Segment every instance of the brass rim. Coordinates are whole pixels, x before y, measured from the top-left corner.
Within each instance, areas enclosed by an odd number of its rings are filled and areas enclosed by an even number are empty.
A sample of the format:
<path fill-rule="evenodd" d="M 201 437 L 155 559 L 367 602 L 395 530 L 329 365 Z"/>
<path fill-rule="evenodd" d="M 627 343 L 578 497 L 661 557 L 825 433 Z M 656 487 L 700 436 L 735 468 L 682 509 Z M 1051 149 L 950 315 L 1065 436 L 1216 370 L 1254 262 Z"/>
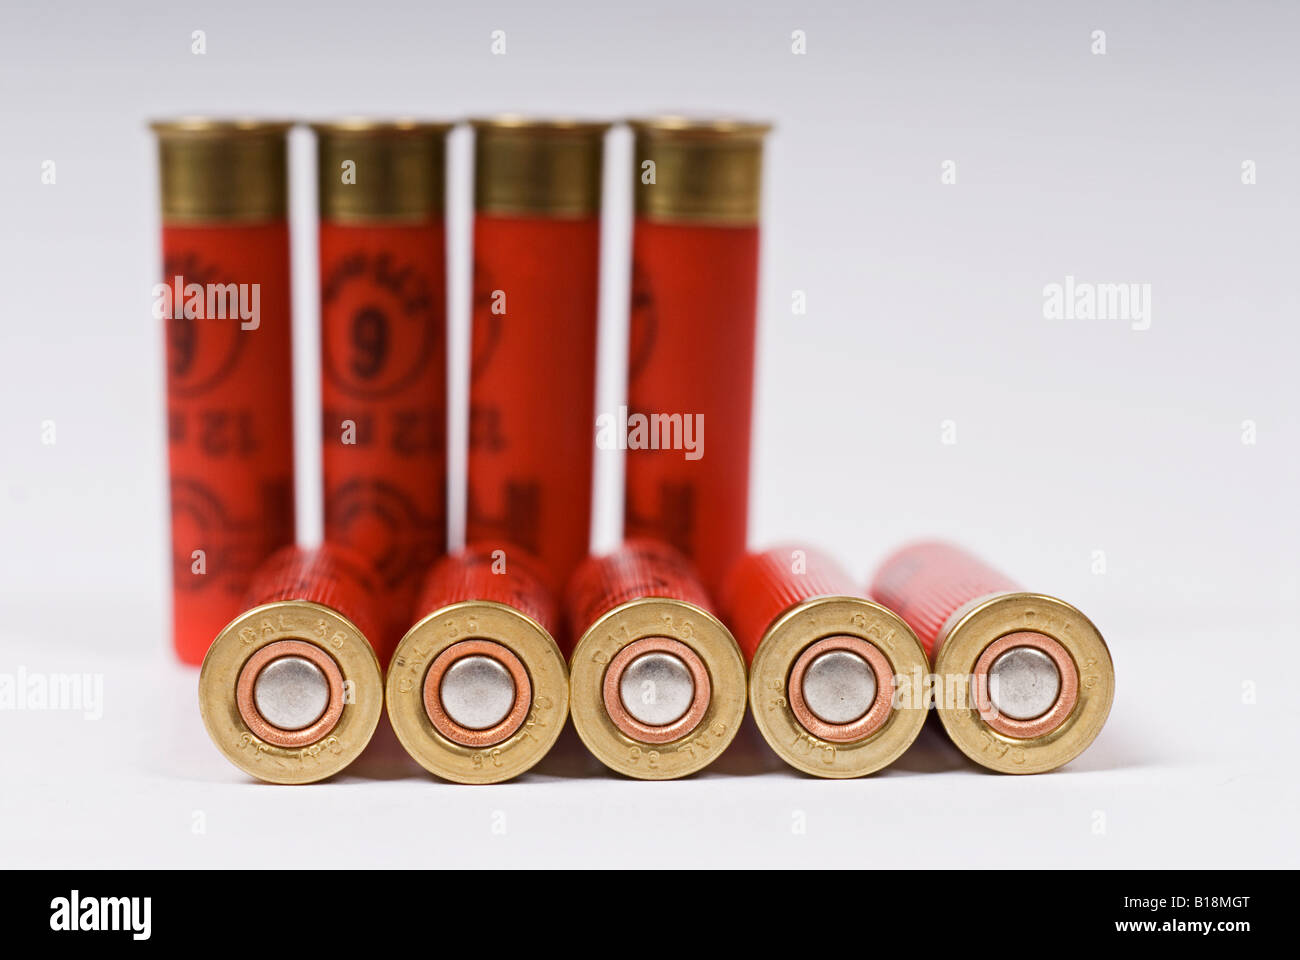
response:
<path fill-rule="evenodd" d="M 685 777 L 702 769 L 715 760 L 734 738 L 744 715 L 746 700 L 745 668 L 740 650 L 727 628 L 712 614 L 688 602 L 663 598 L 640 598 L 616 607 L 602 616 L 586 630 L 573 651 L 570 670 L 573 722 L 580 737 L 591 753 L 612 770 L 638 779 L 661 780 Z M 621 649 L 638 640 L 664 637 L 687 645 L 703 662 L 709 676 L 711 695 L 707 709 L 691 731 L 675 740 L 654 744 L 632 739 L 617 726 L 604 707 L 605 674 L 610 663 Z"/>
<path fill-rule="evenodd" d="M 428 614 L 409 630 L 396 649 L 386 679 L 387 709 L 391 724 L 404 749 L 427 771 L 450 781 L 468 784 L 496 783 L 511 779 L 530 769 L 553 747 L 570 709 L 568 671 L 562 654 L 549 633 L 538 623 L 513 607 L 490 601 L 461 601 Z M 435 659 L 452 645 L 469 640 L 485 640 L 502 645 L 522 661 L 527 670 L 533 696 L 526 720 L 507 739 L 493 745 L 478 747 L 464 745 L 447 738 L 433 724 L 424 702 L 425 678 Z"/>
<path fill-rule="evenodd" d="M 445 135 L 454 127 L 451 123 L 403 119 L 387 120 L 359 117 L 310 124 L 317 138 L 318 205 L 322 221 L 346 223 L 415 223 L 441 218 L 445 204 Z M 350 161 L 350 182 L 345 182 L 343 164 Z"/>
<path fill-rule="evenodd" d="M 444 135 L 454 129 L 456 123 L 448 121 L 435 121 L 412 118 L 377 118 L 362 116 L 357 116 L 310 122 L 309 127 L 318 134 L 367 136 L 390 136 L 415 135 L 431 134 Z"/>
<path fill-rule="evenodd" d="M 672 114 L 663 116 L 631 118 L 626 122 L 637 135 L 682 138 L 715 139 L 736 139 L 749 138 L 760 140 L 773 129 L 772 123 L 764 121 L 753 121 L 736 118 L 701 118 Z"/>
<path fill-rule="evenodd" d="M 953 742 L 971 759 L 994 771 L 1028 775 L 1053 770 L 1075 758 L 1092 743 L 1105 723 L 1114 699 L 1114 667 L 1106 643 L 1095 626 L 1080 610 L 1057 598 L 1033 593 L 1014 593 L 985 598 L 954 615 L 939 642 L 935 666 L 936 700 L 941 721 Z M 1010 737 L 992 728 L 980 715 L 969 680 L 984 649 L 1006 635 L 1025 631 L 1041 634 L 1061 644 L 1072 659 L 1078 676 L 1077 697 L 1073 709 L 1058 727 L 1040 736 L 1024 739 Z"/>
<path fill-rule="evenodd" d="M 201 137 L 205 136 L 226 137 L 245 135 L 268 135 L 277 136 L 285 134 L 295 126 L 295 121 L 280 119 L 265 119 L 250 117 L 208 117 L 195 115 L 153 121 L 149 123 L 150 129 L 163 138 Z"/>
<path fill-rule="evenodd" d="M 763 141 L 771 127 L 768 123 L 722 119 L 697 119 L 669 116 L 629 121 L 634 133 L 633 177 L 637 217 L 652 221 L 723 226 L 754 226 L 760 219 Z M 648 164 L 653 164 L 654 182 L 647 182 Z"/>
<path fill-rule="evenodd" d="M 383 685 L 379 664 L 370 643 L 348 619 L 329 607 L 307 601 L 285 600 L 258 606 L 240 615 L 219 634 L 205 656 L 199 676 L 199 705 L 204 724 L 214 744 L 236 767 L 259 779 L 280 784 L 300 784 L 323 780 L 343 770 L 361 753 L 372 737 L 382 711 Z M 284 640 L 298 640 L 319 648 L 334 660 L 342 674 L 345 694 L 343 711 L 336 724 L 317 742 L 295 747 L 279 747 L 259 737 L 244 720 L 237 699 L 237 686 L 244 666 L 260 649 Z"/>
<path fill-rule="evenodd" d="M 770 626 L 759 645 L 751 667 L 749 683 L 753 717 L 764 739 L 781 758 L 800 771 L 824 778 L 850 778 L 868 775 L 893 763 L 917 737 L 928 714 L 924 688 L 928 667 L 923 649 L 913 630 L 896 614 L 873 601 L 852 597 L 820 597 L 800 603 L 786 611 Z M 887 660 L 894 676 L 893 707 L 885 721 L 867 737 L 848 743 L 834 742 L 814 735 L 802 725 L 790 703 L 788 684 L 792 667 L 803 651 L 820 640 L 845 636 L 856 638 L 875 647 Z"/>
<path fill-rule="evenodd" d="M 179 224 L 228 223 L 251 223 L 284 220 L 287 214 L 287 132 L 294 126 L 290 121 L 231 118 L 183 117 L 149 124 L 158 137 L 161 210 L 164 222 Z"/>
<path fill-rule="evenodd" d="M 493 118 L 479 118 L 469 121 L 475 132 L 475 209 L 479 214 L 577 219 L 599 215 L 601 203 L 603 144 L 610 123 L 569 119 L 546 119 L 506 115 Z"/>
<path fill-rule="evenodd" d="M 477 131 L 493 130 L 524 131 L 539 135 L 551 135 L 563 136 L 575 133 L 601 137 L 612 125 L 609 121 L 599 120 L 589 120 L 573 117 L 535 117 L 522 114 L 504 113 L 493 116 L 483 116 L 471 118 L 468 122 Z"/>

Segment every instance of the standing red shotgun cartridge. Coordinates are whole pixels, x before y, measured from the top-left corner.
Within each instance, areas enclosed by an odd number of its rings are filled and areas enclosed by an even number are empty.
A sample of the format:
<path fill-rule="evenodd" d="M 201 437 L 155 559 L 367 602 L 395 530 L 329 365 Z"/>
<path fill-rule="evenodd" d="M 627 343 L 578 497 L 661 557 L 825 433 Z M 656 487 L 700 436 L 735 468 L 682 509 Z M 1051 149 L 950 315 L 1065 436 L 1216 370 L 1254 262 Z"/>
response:
<path fill-rule="evenodd" d="M 256 573 L 242 613 L 220 631 L 203 660 L 199 683 L 200 712 L 212 741 L 231 762 L 249 774 L 271 783 L 298 784 L 323 780 L 346 768 L 370 741 L 382 711 L 383 687 L 381 668 L 368 638 L 381 628 L 372 603 L 377 583 L 365 557 L 346 548 L 329 545 L 313 549 L 288 547 L 273 555 Z"/>
<path fill-rule="evenodd" d="M 750 665 L 749 695 L 753 715 L 763 737 L 784 760 L 804 772 L 828 778 L 850 778 L 875 772 L 896 760 L 918 736 L 928 711 L 924 685 L 929 663 L 913 630 L 895 613 L 859 595 L 848 576 L 831 558 L 809 547 L 789 546 L 748 554 L 731 571 L 723 597 L 723 613 Z"/>
<path fill-rule="evenodd" d="M 607 123 L 537 120 L 510 116 L 476 121 L 474 259 L 466 541 L 511 542 L 536 555 L 548 586 L 558 592 L 589 549 L 592 494 L 602 155 Z"/>
<path fill-rule="evenodd" d="M 671 779 L 695 773 L 717 758 L 734 737 L 745 712 L 745 665 L 733 636 L 711 611 L 711 601 L 688 561 L 673 548 L 654 541 L 629 542 L 609 555 L 590 557 L 574 574 L 568 592 L 569 625 L 581 636 L 570 655 L 571 710 L 577 733 L 594 755 L 611 769 L 639 779 Z"/>
<path fill-rule="evenodd" d="M 1008 773 L 1039 773 L 1067 764 L 1091 744 L 1105 723 L 1113 700 L 1114 672 L 1108 648 L 1096 627 L 1078 609 L 1054 597 L 1022 591 L 1013 581 L 962 549 L 948 543 L 926 542 L 906 546 L 887 559 L 877 572 L 869 592 L 911 624 L 934 661 L 935 698 L 941 721 L 953 741 L 968 757 L 993 770 Z"/>
<path fill-rule="evenodd" d="M 276 549 L 293 541 L 295 532 L 292 397 L 289 231 L 286 216 L 286 122 L 187 119 L 153 123 L 158 138 L 161 194 L 163 282 L 155 288 L 155 315 L 165 321 L 171 522 L 173 644 L 182 662 L 198 664 L 216 632 L 237 613 L 256 567 Z"/>
<path fill-rule="evenodd" d="M 509 780 L 535 765 L 552 747 L 567 718 L 569 693 L 567 663 L 553 638 L 557 620 L 556 604 L 536 569 L 516 549 L 476 545 L 439 561 L 429 573 L 417 610 L 420 618 L 399 643 L 387 676 L 387 709 L 393 728 L 407 752 L 431 773 L 459 783 L 493 783 Z"/>
<path fill-rule="evenodd" d="M 633 121 L 636 217 L 634 227 L 628 383 L 629 433 L 627 437 L 625 527 L 627 537 L 656 537 L 672 544 L 692 559 L 707 589 L 716 594 L 732 564 L 743 554 L 746 544 L 757 301 L 762 147 L 768 124 L 669 118 Z"/>
<path fill-rule="evenodd" d="M 317 124 L 322 366 L 322 455 L 326 540 L 352 546 L 370 560 L 380 581 L 376 604 L 384 619 L 373 641 L 383 664 L 409 624 L 422 577 L 446 548 L 446 269 L 444 216 L 446 123 L 357 120 Z"/>

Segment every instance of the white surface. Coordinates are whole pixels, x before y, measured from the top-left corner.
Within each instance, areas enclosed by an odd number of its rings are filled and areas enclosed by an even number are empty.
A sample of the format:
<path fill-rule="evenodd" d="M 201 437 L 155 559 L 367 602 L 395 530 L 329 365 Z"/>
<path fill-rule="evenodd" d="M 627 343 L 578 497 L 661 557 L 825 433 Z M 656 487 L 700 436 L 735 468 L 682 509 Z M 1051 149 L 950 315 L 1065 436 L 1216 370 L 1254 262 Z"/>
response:
<path fill-rule="evenodd" d="M 530 5 L 306 4 L 288 12 L 253 3 L 139 4 L 133 16 L 100 5 L 5 3 L 0 17 L 0 670 L 102 674 L 105 716 L 0 710 L 0 865 L 391 865 L 1300 865 L 1296 830 L 1300 431 L 1295 423 L 1300 199 L 1295 55 L 1300 9 L 1284 4 L 827 4 L 809 13 L 785 4 Z M 930 731 L 894 769 L 861 782 L 817 782 L 779 768 L 758 742 L 738 742 L 714 770 L 686 782 L 646 785 L 603 775 L 568 734 L 539 772 L 511 785 L 467 789 L 432 782 L 388 744 L 333 784 L 294 789 L 251 784 L 207 743 L 195 707 L 195 672 L 173 665 L 168 651 L 161 340 L 148 308 L 157 265 L 156 183 L 146 117 L 200 111 L 318 116 L 361 111 L 457 115 L 498 110 L 626 114 L 676 107 L 771 117 L 752 524 L 755 544 L 796 537 L 830 548 L 862 579 L 901 540 L 936 533 L 961 541 L 1037 590 L 1060 594 L 1084 609 L 1108 638 L 1118 669 L 1115 709 L 1097 744 L 1064 772 L 1027 779 L 980 774 Z M 311 155 L 304 137 L 294 141 L 300 534 L 312 541 L 320 532 Z M 625 344 L 629 145 L 619 136 L 610 145 L 600 409 L 620 402 Z M 1134 332 L 1126 322 L 1044 320 L 1042 287 L 1065 279 L 1152 284 L 1152 328 Z M 469 260 L 452 249 L 452 387 L 463 386 Z M 599 458 L 597 542 L 618 537 L 619 463 Z M 468 208 L 463 188 L 449 211 L 452 231 L 463 229 Z M 488 54 L 490 30 L 507 30 L 507 57 Z M 789 54 L 791 30 L 807 30 L 808 55 Z M 1088 53 L 1093 30 L 1107 30 L 1107 55 Z M 190 55 L 190 31 L 202 28 L 209 53 Z M 57 160 L 57 185 L 39 183 L 43 160 Z M 458 136 L 452 163 L 463 177 L 468 141 Z M 791 315 L 793 290 L 807 292 L 808 314 Z M 957 162 L 957 184 L 939 183 L 944 160 Z M 942 421 L 956 422 L 957 444 L 940 443 Z M 1244 160 L 1256 163 L 1258 183 L 1240 183 Z M 453 453 L 463 455 L 464 429 L 453 419 Z M 56 422 L 57 443 L 40 442 L 45 420 Z M 1257 443 L 1242 443 L 1244 420 L 1257 424 Z"/>

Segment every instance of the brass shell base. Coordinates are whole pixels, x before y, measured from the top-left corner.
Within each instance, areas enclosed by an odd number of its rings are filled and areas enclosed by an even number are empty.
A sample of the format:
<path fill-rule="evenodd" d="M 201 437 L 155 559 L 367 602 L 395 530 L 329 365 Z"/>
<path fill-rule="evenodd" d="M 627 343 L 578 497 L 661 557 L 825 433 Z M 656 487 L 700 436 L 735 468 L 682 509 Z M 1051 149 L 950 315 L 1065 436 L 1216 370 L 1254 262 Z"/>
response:
<path fill-rule="evenodd" d="M 896 760 L 918 736 L 928 712 L 923 683 L 928 672 L 927 658 L 913 630 L 889 609 L 866 599 L 844 596 L 814 598 L 790 608 L 769 627 L 754 656 L 749 681 L 753 716 L 761 734 L 776 753 L 790 765 L 806 773 L 825 778 L 852 778 L 874 773 Z M 813 734 L 800 721 L 790 702 L 788 686 L 791 669 L 805 649 L 824 638 L 854 637 L 875 647 L 892 666 L 893 706 L 887 718 L 867 736 L 852 742 L 833 742 Z M 878 676 L 877 685 L 890 682 Z"/>
<path fill-rule="evenodd" d="M 386 684 L 388 716 L 401 745 L 424 769 L 444 779 L 463 784 L 483 784 L 507 781 L 529 770 L 552 748 L 562 729 L 569 710 L 569 678 L 564 658 L 551 636 L 540 624 L 508 605 L 487 601 L 462 601 L 433 612 L 416 623 L 399 643 L 389 668 Z M 505 740 L 486 746 L 466 746 L 447 737 L 432 723 L 425 702 L 425 678 L 434 661 L 447 649 L 466 640 L 487 640 L 505 647 L 526 666 L 532 699 L 525 720 Z"/>
<path fill-rule="evenodd" d="M 236 767 L 261 780 L 283 784 L 300 784 L 321 781 L 345 769 L 362 751 L 372 738 L 383 708 L 383 681 L 377 658 L 369 642 L 350 621 L 329 607 L 306 601 L 285 600 L 261 605 L 241 614 L 217 636 L 204 659 L 199 676 L 199 705 L 204 724 L 214 744 Z M 277 746 L 258 736 L 242 716 L 237 694 L 239 679 L 246 663 L 261 649 L 284 640 L 298 640 L 317 647 L 332 659 L 342 673 L 344 705 L 337 722 L 317 741 L 299 746 Z"/>
<path fill-rule="evenodd" d="M 743 718 L 746 701 L 745 665 L 739 648 L 727 628 L 713 615 L 690 603 L 664 598 L 640 598 L 621 605 L 606 613 L 588 628 L 576 646 L 571 661 L 572 712 L 575 728 L 587 748 L 610 769 L 637 779 L 664 780 L 688 776 L 711 764 L 733 740 Z M 635 740 L 621 730 L 604 707 L 605 670 L 620 650 L 639 639 L 663 637 L 685 643 L 702 660 L 708 672 L 711 690 L 708 707 L 692 730 L 677 739 L 663 743 L 648 743 Z"/>
<path fill-rule="evenodd" d="M 1071 761 L 1093 742 L 1107 719 L 1114 695 L 1114 672 L 1109 650 L 1097 629 L 1083 613 L 1060 599 L 1033 593 L 1008 593 L 980 599 L 955 613 L 939 638 L 935 666 L 935 693 L 940 719 L 950 738 L 969 758 L 990 769 L 1003 773 L 1026 774 L 1046 772 Z M 1018 739 L 997 731 L 981 717 L 970 681 L 983 650 L 1003 636 L 1026 631 L 1044 635 L 1064 646 L 1077 671 L 1077 697 L 1072 710 L 1054 729 L 1037 737 Z"/>

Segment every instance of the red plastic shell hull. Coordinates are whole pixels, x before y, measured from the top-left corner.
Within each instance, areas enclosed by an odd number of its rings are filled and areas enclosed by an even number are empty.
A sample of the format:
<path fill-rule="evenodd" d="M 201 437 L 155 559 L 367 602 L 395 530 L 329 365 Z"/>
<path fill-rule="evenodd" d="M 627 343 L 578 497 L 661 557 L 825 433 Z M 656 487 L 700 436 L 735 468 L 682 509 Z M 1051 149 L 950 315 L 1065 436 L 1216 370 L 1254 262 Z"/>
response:
<path fill-rule="evenodd" d="M 712 226 L 660 223 L 640 218 L 634 228 L 628 395 L 629 416 L 679 415 L 703 420 L 702 457 L 688 460 L 684 449 L 651 449 L 628 449 L 626 464 L 625 531 L 628 538 L 655 537 L 671 543 L 691 559 L 708 589 L 716 593 L 732 564 L 744 553 L 747 533 L 754 355 L 755 351 L 759 237 L 758 226 Z"/>
<path fill-rule="evenodd" d="M 725 621 L 739 644 L 748 664 L 752 664 L 753 658 L 763 637 L 771 625 L 787 610 L 804 601 L 823 596 L 859 596 L 860 592 L 845 571 L 829 556 L 810 547 L 784 546 L 747 554 L 732 569 L 723 592 L 721 603 Z"/>
<path fill-rule="evenodd" d="M 628 542 L 611 554 L 589 557 L 574 574 L 567 591 L 566 606 L 571 636 L 563 648 L 567 657 L 581 634 L 603 615 L 623 603 L 647 597 L 668 598 L 687 602 L 713 613 L 711 599 L 688 560 L 675 549 L 660 542 L 643 540 Z"/>
<path fill-rule="evenodd" d="M 955 545 L 939 542 L 923 542 L 906 546 L 889 557 L 878 570 L 870 587 L 871 597 L 900 615 L 917 634 L 927 654 L 933 659 L 939 634 L 953 613 L 973 600 L 994 594 L 1016 592 L 1021 589 L 1016 583 L 978 558 Z"/>
<path fill-rule="evenodd" d="M 327 544 L 313 548 L 287 547 L 274 554 L 257 571 L 241 609 L 248 609 L 273 602 L 289 600 L 313 602 L 329 608 L 349 619 L 368 640 L 380 631 L 381 625 L 374 603 L 377 587 L 375 574 L 364 556 L 347 548 Z"/>
<path fill-rule="evenodd" d="M 509 606 L 528 616 L 554 636 L 558 628 L 556 602 L 536 567 L 512 549 L 489 546 L 470 545 L 464 551 L 441 559 L 428 574 L 417 607 L 416 619 L 421 619 L 431 613 L 455 603 L 466 601 L 491 601 Z"/>
<path fill-rule="evenodd" d="M 565 219 L 478 214 L 475 221 L 466 541 L 516 544 L 536 557 L 548 588 L 558 592 L 590 548 L 600 233 L 598 218 Z"/>
<path fill-rule="evenodd" d="M 384 612 L 380 634 L 371 638 L 384 664 L 411 621 L 422 579 L 432 563 L 446 551 L 446 325 L 445 232 L 441 219 L 417 223 L 364 225 L 324 222 L 320 226 L 322 390 L 322 459 L 326 540 L 356 549 L 372 563 L 377 577 L 376 608 Z"/>
<path fill-rule="evenodd" d="M 202 317 L 185 318 L 184 302 L 176 303 L 165 321 L 169 472 L 173 582 L 172 607 L 174 649 L 184 663 L 199 664 L 214 636 L 239 613 L 256 568 L 276 549 L 292 542 L 295 534 L 289 236 L 286 222 L 248 225 L 164 225 L 162 232 L 163 282 L 170 287 L 181 276 L 184 284 L 239 284 L 257 292 L 256 318 L 207 318 L 206 299 Z"/>

